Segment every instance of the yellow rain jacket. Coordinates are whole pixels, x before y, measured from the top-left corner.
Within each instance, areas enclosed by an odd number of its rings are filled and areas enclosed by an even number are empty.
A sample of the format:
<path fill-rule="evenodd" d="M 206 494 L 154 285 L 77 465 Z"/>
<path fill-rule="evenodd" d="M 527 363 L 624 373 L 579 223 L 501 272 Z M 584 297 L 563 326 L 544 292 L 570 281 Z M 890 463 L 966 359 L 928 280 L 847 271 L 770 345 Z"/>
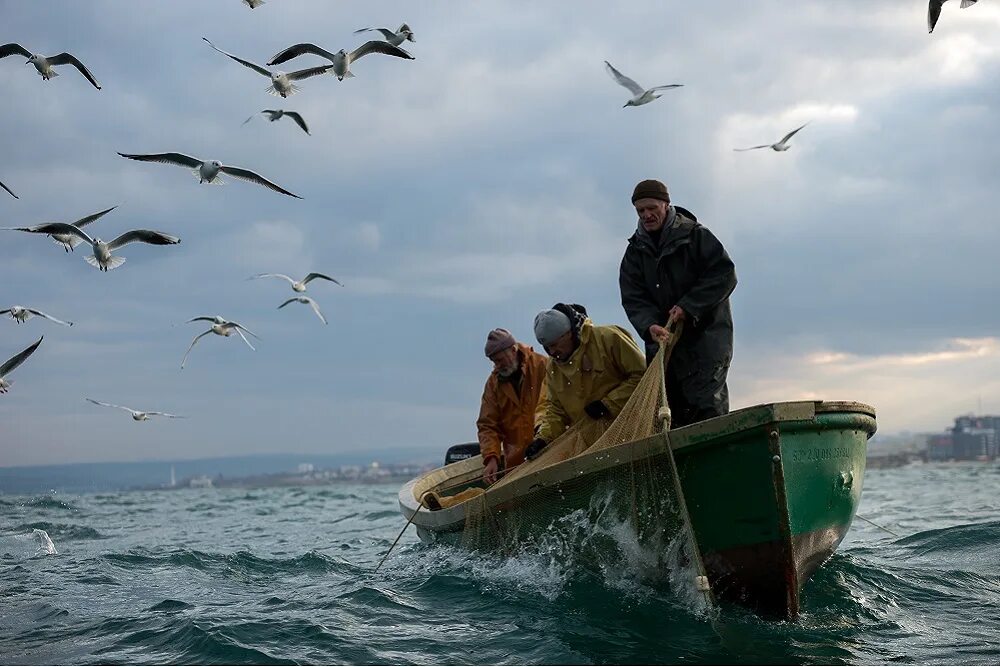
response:
<path fill-rule="evenodd" d="M 477 421 L 478 437 L 484 464 L 492 457 L 499 458 L 502 451 L 505 459 L 503 465 L 508 469 L 524 461 L 524 451 L 533 439 L 536 420 L 544 410 L 545 396 L 545 371 L 546 357 L 536 352 L 528 345 L 516 343 L 522 375 L 520 391 L 516 391 L 512 382 L 504 381 L 494 369 L 487 380 L 482 398 L 480 415 Z"/>
<path fill-rule="evenodd" d="M 562 363 L 550 358 L 546 367 L 548 401 L 538 426 L 538 437 L 550 444 L 569 427 L 583 419 L 590 419 L 583 407 L 600 399 L 609 410 L 612 418 L 617 417 L 646 371 L 645 356 L 625 329 L 616 325 L 596 326 L 587 318 L 581 328 L 579 345 L 567 361 Z"/>

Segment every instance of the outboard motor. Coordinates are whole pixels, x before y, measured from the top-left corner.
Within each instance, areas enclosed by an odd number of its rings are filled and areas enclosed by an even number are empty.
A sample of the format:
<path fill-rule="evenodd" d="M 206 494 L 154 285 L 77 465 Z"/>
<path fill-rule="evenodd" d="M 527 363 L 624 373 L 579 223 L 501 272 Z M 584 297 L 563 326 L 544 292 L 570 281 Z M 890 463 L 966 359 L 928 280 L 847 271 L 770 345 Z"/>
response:
<path fill-rule="evenodd" d="M 465 443 L 452 446 L 446 451 L 445 465 L 477 456 L 480 454 L 480 446 L 478 442 Z"/>

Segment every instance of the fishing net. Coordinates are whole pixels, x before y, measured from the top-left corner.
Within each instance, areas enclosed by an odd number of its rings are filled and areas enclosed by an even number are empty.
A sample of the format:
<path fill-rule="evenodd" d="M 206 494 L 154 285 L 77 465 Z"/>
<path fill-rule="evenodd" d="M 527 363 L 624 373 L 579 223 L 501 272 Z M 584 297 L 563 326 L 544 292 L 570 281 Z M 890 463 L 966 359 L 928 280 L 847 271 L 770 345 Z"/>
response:
<path fill-rule="evenodd" d="M 676 539 L 683 531 L 685 510 L 678 497 L 673 458 L 663 444 L 670 419 L 665 393 L 663 368 L 678 332 L 659 351 L 624 408 L 614 420 L 584 419 L 547 446 L 540 456 L 515 468 L 490 488 L 465 503 L 465 522 L 459 543 L 468 548 L 511 553 L 527 550 L 544 550 L 555 541 L 572 538 L 574 532 L 603 555 L 601 560 L 627 558 L 656 571 L 663 567 L 665 558 L 677 558 Z"/>

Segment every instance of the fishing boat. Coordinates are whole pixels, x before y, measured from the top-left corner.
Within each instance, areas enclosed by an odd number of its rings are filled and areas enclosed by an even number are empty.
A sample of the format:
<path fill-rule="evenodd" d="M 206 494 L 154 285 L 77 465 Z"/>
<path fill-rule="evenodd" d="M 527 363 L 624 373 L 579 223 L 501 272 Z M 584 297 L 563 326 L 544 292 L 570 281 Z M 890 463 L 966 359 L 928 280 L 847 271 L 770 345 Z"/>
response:
<path fill-rule="evenodd" d="M 482 459 L 478 456 L 452 463 L 408 482 L 399 492 L 399 508 L 425 542 L 461 545 L 474 549 L 515 550 L 540 539 L 565 517 L 581 513 L 596 522 L 612 517 L 631 524 L 639 543 L 660 553 L 659 568 L 677 567 L 677 552 L 668 548 L 679 535 L 686 535 L 694 553 L 685 556 L 694 562 L 698 584 L 714 600 L 735 603 L 763 616 L 793 620 L 799 615 L 801 587 L 837 549 L 850 527 L 861 498 L 868 440 L 876 431 L 875 409 L 862 403 L 835 401 L 797 401 L 763 404 L 676 429 L 665 428 L 646 437 L 608 443 L 547 461 L 533 461 L 484 492 L 466 492 L 470 499 L 432 512 L 420 503 L 428 490 L 453 494 L 481 486 Z"/>

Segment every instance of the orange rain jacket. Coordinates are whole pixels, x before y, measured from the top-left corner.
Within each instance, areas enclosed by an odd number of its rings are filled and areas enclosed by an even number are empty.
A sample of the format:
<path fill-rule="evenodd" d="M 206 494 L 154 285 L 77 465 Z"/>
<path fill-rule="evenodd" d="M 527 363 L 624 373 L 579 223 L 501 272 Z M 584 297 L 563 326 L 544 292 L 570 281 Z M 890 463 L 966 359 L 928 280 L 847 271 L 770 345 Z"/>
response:
<path fill-rule="evenodd" d="M 485 466 L 490 457 L 500 458 L 502 451 L 504 458 L 503 467 L 510 468 L 524 461 L 524 451 L 533 439 L 536 418 L 545 412 L 545 382 L 547 357 L 534 351 L 530 346 L 517 342 L 515 346 L 519 354 L 522 376 L 520 392 L 516 392 L 513 383 L 503 380 L 495 369 L 488 378 L 483 393 L 480 413 L 477 424 L 481 455 Z"/>

